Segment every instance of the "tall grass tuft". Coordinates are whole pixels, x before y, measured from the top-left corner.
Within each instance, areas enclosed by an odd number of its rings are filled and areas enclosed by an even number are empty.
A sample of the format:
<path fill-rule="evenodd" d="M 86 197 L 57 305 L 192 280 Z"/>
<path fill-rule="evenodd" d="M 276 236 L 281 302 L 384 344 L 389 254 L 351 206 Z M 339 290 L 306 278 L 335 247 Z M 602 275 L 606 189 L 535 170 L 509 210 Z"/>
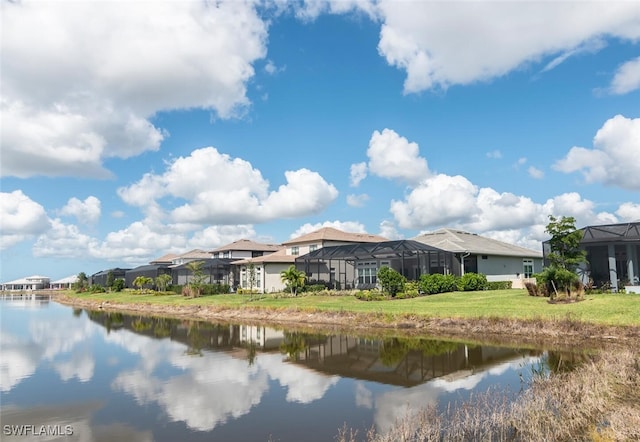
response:
<path fill-rule="evenodd" d="M 396 422 L 389 431 L 383 434 L 371 429 L 363 440 L 370 442 L 416 442 L 439 441 L 568 441 L 584 440 L 621 441 L 640 440 L 640 354 L 628 350 L 602 355 L 572 371 L 553 374 L 549 377 L 535 376 L 531 386 L 511 402 L 505 393 L 491 391 L 475 396 L 467 402 L 440 412 L 432 405 L 416 412 L 407 412 L 405 416 Z M 357 434 L 343 426 L 336 439 L 340 442 L 355 442 Z"/>

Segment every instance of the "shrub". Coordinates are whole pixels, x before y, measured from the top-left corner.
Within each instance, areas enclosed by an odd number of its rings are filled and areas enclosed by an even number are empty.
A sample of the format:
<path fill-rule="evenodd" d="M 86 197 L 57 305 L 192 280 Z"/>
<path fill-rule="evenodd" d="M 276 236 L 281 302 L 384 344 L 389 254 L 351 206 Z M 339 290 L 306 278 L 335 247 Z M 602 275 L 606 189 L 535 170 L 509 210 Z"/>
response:
<path fill-rule="evenodd" d="M 511 289 L 512 287 L 512 281 L 492 281 L 487 283 L 487 288 L 490 290 L 504 290 Z"/>
<path fill-rule="evenodd" d="M 354 295 L 356 298 L 365 301 L 378 301 L 385 300 L 386 298 L 383 293 L 379 291 L 374 289 L 375 290 L 363 290 L 357 291 Z"/>
<path fill-rule="evenodd" d="M 470 272 L 464 274 L 458 281 L 458 286 L 459 290 L 464 291 L 472 291 L 485 290 L 488 286 L 486 275 Z"/>
<path fill-rule="evenodd" d="M 398 272 L 388 267 L 384 266 L 378 270 L 377 277 L 383 291 L 387 292 L 393 297 L 399 292 L 403 291 L 406 278 Z"/>
<path fill-rule="evenodd" d="M 305 285 L 301 291 L 315 293 L 320 292 L 327 289 L 327 288 L 325 284 L 321 284 L 317 283 L 319 284 Z"/>
<path fill-rule="evenodd" d="M 116 278 L 118 279 L 115 279 L 111 287 L 112 287 L 112 290 L 116 292 L 121 292 L 125 287 L 125 280 L 121 278 Z"/>
<path fill-rule="evenodd" d="M 405 283 L 404 291 L 402 294 L 404 299 L 405 298 L 412 298 L 416 297 L 420 295 L 419 285 L 417 281 L 411 281 Z M 400 292 L 397 296 L 401 295 Z"/>
<path fill-rule="evenodd" d="M 428 294 L 434 294 L 454 291 L 458 289 L 456 276 L 451 274 L 447 275 L 439 274 L 426 274 L 420 276 L 419 287 L 422 292 Z"/>
<path fill-rule="evenodd" d="M 89 292 L 92 293 L 102 293 L 106 292 L 105 288 L 100 285 L 96 284 L 89 286 Z"/>

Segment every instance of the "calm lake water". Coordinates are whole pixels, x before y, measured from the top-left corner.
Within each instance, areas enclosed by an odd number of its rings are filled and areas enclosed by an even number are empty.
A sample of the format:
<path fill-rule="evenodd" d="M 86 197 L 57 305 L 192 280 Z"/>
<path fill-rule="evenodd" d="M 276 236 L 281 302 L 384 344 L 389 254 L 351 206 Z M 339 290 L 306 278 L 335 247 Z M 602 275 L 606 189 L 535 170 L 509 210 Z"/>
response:
<path fill-rule="evenodd" d="M 259 326 L 229 325 L 145 317 L 73 309 L 42 298 L 9 298 L 0 299 L 1 318 L 0 363 L 2 440 L 57 440 L 52 434 L 61 434 L 60 441 L 180 441 L 333 441 L 343 424 L 363 432 L 372 426 L 384 432 L 410 408 L 434 404 L 442 408 L 469 398 L 470 394 L 497 387 L 515 393 L 526 387 L 534 371 L 539 371 L 548 357 L 548 352 L 472 345 L 424 339 L 372 339 L 362 336 L 303 334 Z M 24 439 L 14 435 L 20 431 L 29 433 Z"/>

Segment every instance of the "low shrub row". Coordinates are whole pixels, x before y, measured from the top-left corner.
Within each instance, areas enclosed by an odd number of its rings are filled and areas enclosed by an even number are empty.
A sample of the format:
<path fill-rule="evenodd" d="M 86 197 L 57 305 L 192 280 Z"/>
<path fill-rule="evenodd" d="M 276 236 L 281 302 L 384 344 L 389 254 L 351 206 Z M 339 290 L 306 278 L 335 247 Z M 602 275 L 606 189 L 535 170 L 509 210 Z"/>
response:
<path fill-rule="evenodd" d="M 388 299 L 391 297 L 398 299 L 404 299 L 413 298 L 418 296 L 457 291 L 502 290 L 512 289 L 512 281 L 504 281 L 488 282 L 485 275 L 470 272 L 460 277 L 454 275 L 432 274 L 422 275 L 418 281 L 412 281 L 406 282 L 400 274 L 391 269 L 386 269 L 382 279 L 378 274 L 383 290 L 360 290 L 353 295 L 357 298 L 365 301 Z M 384 278 L 391 279 L 394 284 L 382 283 Z M 394 278 L 389 278 L 388 273 L 397 273 Z"/>

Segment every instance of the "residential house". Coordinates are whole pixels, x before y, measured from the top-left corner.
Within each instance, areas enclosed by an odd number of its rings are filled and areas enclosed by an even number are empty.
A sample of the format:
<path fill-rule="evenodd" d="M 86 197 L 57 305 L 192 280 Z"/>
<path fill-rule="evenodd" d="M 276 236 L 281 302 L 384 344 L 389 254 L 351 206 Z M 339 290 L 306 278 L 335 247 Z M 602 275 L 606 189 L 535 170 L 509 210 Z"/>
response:
<path fill-rule="evenodd" d="M 104 270 L 96 273 L 92 275 L 89 279 L 91 285 L 99 285 L 103 287 L 107 287 L 110 273 L 114 280 L 120 278 L 124 279 L 126 272 L 131 269 L 125 268 L 111 268 L 113 269 Z"/>
<path fill-rule="evenodd" d="M 296 265 L 296 258 L 325 247 L 364 243 L 374 243 L 387 240 L 383 237 L 364 233 L 352 233 L 329 227 L 325 227 L 282 243 L 283 248 L 271 254 L 253 258 L 247 258 L 233 263 L 240 267 L 240 288 L 249 288 L 253 281 L 255 289 L 262 293 L 282 291 L 286 288 L 280 277 L 280 273 L 292 265 Z M 313 283 L 322 281 L 333 287 L 336 280 L 337 269 L 329 266 L 325 263 L 318 263 L 313 274 L 301 265 L 300 270 L 306 271 L 309 278 L 308 282 Z"/>
<path fill-rule="evenodd" d="M 50 288 L 53 289 L 59 290 L 66 289 L 70 289 L 78 280 L 78 275 L 73 275 L 65 278 L 60 279 L 53 281 L 50 282 Z"/>
<path fill-rule="evenodd" d="M 7 282 L 1 284 L 2 291 L 28 291 L 35 290 L 48 289 L 50 284 L 50 278 L 46 276 L 36 275 L 31 276 Z"/>
<path fill-rule="evenodd" d="M 447 266 L 442 266 L 442 273 L 452 273 L 458 275 L 462 275 L 469 272 L 480 273 L 487 276 L 488 281 L 512 281 L 513 288 L 522 288 L 525 281 L 531 278 L 533 274 L 541 271 L 543 266 L 543 256 L 541 252 L 532 250 L 472 233 L 450 228 L 444 228 L 436 231 L 419 235 L 412 239 L 453 254 L 456 258 Z"/>
<path fill-rule="evenodd" d="M 275 244 L 269 244 L 261 243 L 247 239 L 241 239 L 225 245 L 211 251 L 212 257 L 218 258 L 242 259 L 259 257 L 265 255 L 275 252 L 283 248 L 283 246 Z"/>
<path fill-rule="evenodd" d="M 587 264 L 579 270 L 585 283 L 591 282 L 598 287 L 605 286 L 616 292 L 624 286 L 627 292 L 635 292 L 640 293 L 640 285 L 639 281 L 640 275 L 638 260 L 640 256 L 640 220 L 636 222 L 589 226 L 582 228 L 583 235 L 580 244 L 587 254 Z M 549 241 L 544 241 L 543 246 L 544 257 L 548 256 L 551 251 Z"/>

